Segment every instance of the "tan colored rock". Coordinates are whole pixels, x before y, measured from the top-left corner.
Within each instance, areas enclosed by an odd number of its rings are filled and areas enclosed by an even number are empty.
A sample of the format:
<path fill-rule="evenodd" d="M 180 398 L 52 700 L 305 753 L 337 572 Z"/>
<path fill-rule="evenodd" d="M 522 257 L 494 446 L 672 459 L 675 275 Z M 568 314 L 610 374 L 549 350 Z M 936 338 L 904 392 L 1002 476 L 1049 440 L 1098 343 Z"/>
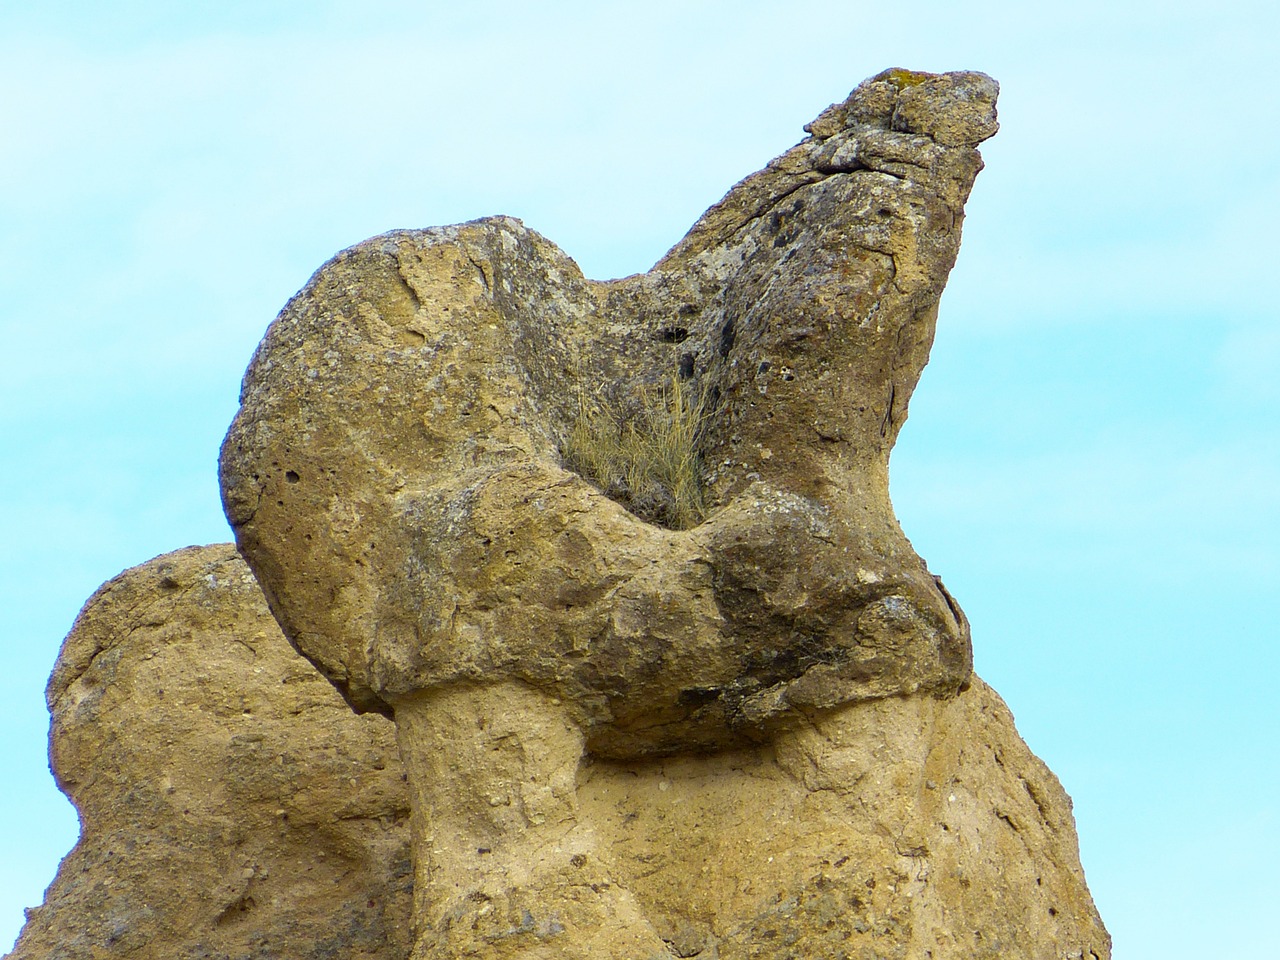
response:
<path fill-rule="evenodd" d="M 458 745 L 472 757 L 439 748 L 448 711 L 438 710 L 421 752 L 440 780 L 489 773 L 479 808 L 450 803 L 425 813 L 440 856 L 462 867 L 463 896 L 421 905 L 440 916 L 460 957 L 478 940 L 489 957 L 559 955 L 559 935 L 581 925 L 590 956 L 647 956 L 651 945 L 676 956 L 1108 958 L 1108 941 L 1083 883 L 1069 801 L 1055 778 L 1023 745 L 1002 702 L 979 680 L 957 698 L 895 697 L 830 711 L 760 747 L 631 762 L 579 760 L 561 751 L 557 777 L 544 784 L 525 780 L 518 769 L 526 755 L 546 756 L 573 736 L 529 722 L 541 713 L 524 687 L 502 697 L 484 730 L 477 730 L 476 700 L 453 690 Z M 284 644 L 248 571 L 227 546 L 181 550 L 120 575 L 90 600 L 65 645 L 51 684 L 53 768 L 82 813 L 84 832 L 14 950 L 12 959 L 106 957 L 405 957 L 409 951 L 406 804 L 386 721 L 352 716 L 325 682 Z M 533 857 L 503 836 L 557 818 L 569 828 Z M 485 816 L 498 824 L 488 847 L 463 844 Z M 613 905 L 604 923 L 591 910 L 595 885 Z M 507 758 L 498 768 L 475 757 L 495 752 Z M 502 884 L 483 883 L 502 860 Z M 428 791 L 423 803 L 438 803 L 444 792 Z"/>
<path fill-rule="evenodd" d="M 566 737 L 531 728 L 527 689 L 503 700 L 493 722 L 461 742 L 472 753 L 503 752 L 507 775 L 483 785 L 484 806 L 448 805 L 428 817 L 448 859 L 463 865 L 506 859 L 504 885 L 484 887 L 482 867 L 453 873 L 471 881 L 447 918 L 454 943 L 480 940 L 491 956 L 558 956 L 557 933 L 583 923 L 593 956 L 645 956 L 644 933 L 677 957 L 1108 957 L 1108 942 L 1083 884 L 1069 802 L 1053 775 L 1024 747 L 1002 702 L 978 680 L 956 699 L 891 698 L 833 711 L 765 746 L 636 762 L 560 760 L 560 777 L 545 785 L 524 781 L 517 769 L 524 754 L 545 754 Z M 181 550 L 122 574 L 90 600 L 65 646 L 50 688 L 54 771 L 82 813 L 84 832 L 10 957 L 14 959 L 98 957 L 405 957 L 408 952 L 408 872 L 405 803 L 385 720 L 353 717 L 315 671 L 285 646 L 248 572 L 228 547 Z M 577 811 L 559 843 L 530 858 L 522 846 L 464 847 L 471 830 L 448 828 L 451 816 L 536 821 L 555 818 L 569 795 Z M 495 768 L 438 748 L 438 728 L 421 751 L 445 779 Z M 612 897 L 611 923 L 582 915 L 582 896 L 594 883 Z M 459 728 L 476 728 L 475 701 L 454 691 Z"/>
<path fill-rule="evenodd" d="M 248 568 L 229 545 L 183 549 L 127 571 L 103 586 L 85 606 L 63 647 L 49 686 L 51 766 L 61 788 L 75 804 L 81 819 L 81 838 L 63 862 L 42 906 L 32 911 L 10 960 L 88 960 L 92 958 L 358 958 L 400 960 L 409 954 L 412 879 L 408 845 L 408 801 L 392 725 L 378 715 L 355 716 L 323 678 L 285 642 Z"/>
<path fill-rule="evenodd" d="M 965 619 L 902 535 L 888 498 L 887 460 L 931 344 L 938 300 L 958 249 L 964 201 L 982 162 L 973 145 L 994 130 L 995 82 L 979 74 L 946 75 L 899 89 L 892 73 L 866 84 L 822 120 L 823 130 L 738 185 L 649 273 L 603 284 L 585 280 L 571 259 L 517 221 L 502 218 L 378 237 L 341 254 L 320 270 L 271 326 L 250 367 L 221 461 L 225 502 L 238 542 L 292 641 L 360 708 L 391 713 L 418 692 L 456 683 L 517 679 L 560 698 L 596 755 L 631 757 L 689 747 L 723 747 L 758 738 L 793 711 L 918 690 L 953 695 L 968 678 L 972 661 Z M 564 452 L 584 395 L 609 394 L 620 408 L 638 408 L 678 372 L 715 408 L 698 445 L 711 514 L 691 530 L 668 530 L 628 511 L 568 467 Z M 907 122 L 923 110 L 957 145 L 938 144 Z"/>
<path fill-rule="evenodd" d="M 1111 943 L 1090 898 L 1080 865 L 1070 801 L 1052 773 L 1025 747 L 1002 700 L 977 679 L 957 698 L 897 697 L 846 706 L 780 736 L 772 747 L 633 763 L 593 763 L 585 768 L 579 793 L 580 819 L 598 831 L 611 874 L 634 895 L 675 957 L 766 957 L 841 960 L 845 958 L 1106 960 Z"/>
<path fill-rule="evenodd" d="M 1083 882 L 1068 799 L 1051 773 L 1025 749 L 1002 702 L 979 680 L 955 697 L 891 696 L 794 714 L 759 743 L 635 759 L 584 756 L 585 730 L 554 696 L 517 679 L 422 690 L 398 703 L 399 734 L 411 764 L 417 860 L 418 957 L 551 958 L 576 957 L 833 958 L 1110 958 L 1109 940 Z M 410 951 L 407 798 L 387 722 L 374 715 L 355 717 L 314 670 L 285 645 L 251 574 L 229 546 L 184 549 L 124 573 L 92 597 L 65 644 L 49 688 L 52 768 L 81 813 L 83 833 L 11 955 L 14 960 L 93 957 L 406 957 Z"/>
<path fill-rule="evenodd" d="M 944 960 L 1110 960 L 1110 940 L 1091 900 L 1079 862 L 1070 801 L 1054 775 L 1026 749 L 1001 698 L 977 679 L 955 698 L 890 697 L 817 714 L 763 746 L 632 761 L 593 760 L 579 767 L 574 729 L 556 722 L 526 687 L 447 690 L 431 711 L 411 711 L 399 727 L 406 754 L 422 765 L 414 809 L 428 873 L 448 878 L 425 885 L 416 909 L 430 932 L 414 956 L 508 958 L 651 957 Z"/>
<path fill-rule="evenodd" d="M 843 957 L 1106 956 L 1109 948 L 1078 871 L 1065 796 L 1028 755 L 990 764 L 970 739 L 983 733 L 1000 753 L 1026 752 L 994 700 L 972 681 L 965 616 L 902 535 L 888 498 L 888 458 L 931 343 L 939 298 L 958 249 L 964 202 L 982 163 L 975 146 L 995 131 L 995 82 L 978 73 L 931 75 L 889 70 L 810 123 L 811 137 L 732 189 L 650 273 L 607 283 L 588 282 L 561 250 L 510 218 L 384 235 L 338 255 L 284 308 L 253 358 L 221 460 L 224 500 L 240 546 L 290 639 L 358 708 L 394 715 L 413 805 L 415 958 Z M 599 399 L 635 422 L 687 395 L 712 411 L 695 432 L 707 512 L 700 522 L 678 523 L 677 496 L 628 477 L 585 477 L 572 447 L 583 412 Z M 692 813 L 691 824 L 658 813 L 673 790 Z"/>

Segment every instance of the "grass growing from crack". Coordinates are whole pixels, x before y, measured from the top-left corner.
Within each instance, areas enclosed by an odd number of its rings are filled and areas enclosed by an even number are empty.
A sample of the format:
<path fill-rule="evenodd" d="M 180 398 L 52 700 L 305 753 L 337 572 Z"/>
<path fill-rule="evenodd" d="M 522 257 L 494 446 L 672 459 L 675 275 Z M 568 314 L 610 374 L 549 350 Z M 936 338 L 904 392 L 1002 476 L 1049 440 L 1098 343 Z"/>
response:
<path fill-rule="evenodd" d="M 602 395 L 589 398 L 584 390 L 579 392 L 577 416 L 562 451 L 566 464 L 642 519 L 674 529 L 688 529 L 703 521 L 706 511 L 698 444 L 712 411 L 707 396 L 690 383 L 674 375 L 665 387 L 644 391 L 635 414 Z"/>

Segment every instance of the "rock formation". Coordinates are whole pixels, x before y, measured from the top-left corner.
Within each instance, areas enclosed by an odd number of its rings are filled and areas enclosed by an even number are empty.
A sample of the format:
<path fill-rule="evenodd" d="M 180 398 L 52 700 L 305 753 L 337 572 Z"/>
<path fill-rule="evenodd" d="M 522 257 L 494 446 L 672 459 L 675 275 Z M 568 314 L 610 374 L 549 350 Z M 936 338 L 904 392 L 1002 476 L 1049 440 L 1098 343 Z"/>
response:
<path fill-rule="evenodd" d="M 939 297 L 958 250 L 964 203 L 982 163 L 975 146 L 995 132 L 996 83 L 980 73 L 929 75 L 890 70 L 867 82 L 808 126 L 809 138 L 736 186 L 649 273 L 611 282 L 590 282 L 556 246 L 511 218 L 379 236 L 340 254 L 319 271 L 270 327 L 250 366 L 221 460 L 224 501 L 239 544 L 291 640 L 356 707 L 394 717 L 412 792 L 418 958 L 662 956 L 706 950 L 777 958 L 817 951 L 943 950 L 957 921 L 983 931 L 988 918 L 959 919 L 960 904 L 911 890 L 907 879 L 858 897 L 887 928 L 821 899 L 830 884 L 847 908 L 853 889 L 818 869 L 846 855 L 822 840 L 768 885 L 782 912 L 822 901 L 823 947 L 811 941 L 816 918 L 769 921 L 759 896 L 706 904 L 705 931 L 686 944 L 645 889 L 646 870 L 628 871 L 586 801 L 585 774 L 680 754 L 714 767 L 730 751 L 746 751 L 820 798 L 854 789 L 845 742 L 893 741 L 905 767 L 882 803 L 856 833 L 897 838 L 902 850 L 940 850 L 944 805 L 916 824 L 936 718 L 972 705 L 970 636 L 963 613 L 901 534 L 887 495 L 888 458 L 931 345 Z M 702 511 L 676 510 L 677 493 L 633 478 L 585 475 L 574 437 L 599 405 L 631 436 L 660 411 L 702 410 L 689 429 Z M 1080 950 L 1105 944 L 1082 890 L 1048 921 Z M 1006 863 L 956 867 L 988 895 L 1017 898 Z M 813 799 L 805 813 L 801 832 L 823 820 Z"/>
<path fill-rule="evenodd" d="M 385 750 L 347 739 L 343 758 L 382 756 L 383 770 L 339 775 L 383 786 L 349 798 L 356 826 L 318 805 L 307 830 L 340 820 L 351 875 L 337 885 L 389 931 L 382 940 L 329 942 L 340 955 L 410 956 L 414 959 L 638 958 L 1110 958 L 1110 943 L 1083 881 L 1068 797 L 1019 739 L 1004 703 L 974 675 L 965 615 L 900 531 L 888 498 L 888 459 L 931 344 L 939 297 L 958 250 L 963 207 L 982 162 L 975 147 L 995 132 L 995 82 L 981 74 L 890 71 L 870 79 L 807 126 L 809 138 L 733 188 L 648 274 L 593 283 L 553 244 L 508 217 L 380 236 L 339 254 L 283 309 L 253 358 L 221 460 L 224 501 L 242 552 L 289 640 L 364 718 L 360 734 L 383 736 L 393 718 L 407 781 L 413 867 L 412 945 L 392 915 L 404 888 L 372 852 L 396 850 L 402 797 Z M 235 744 L 236 712 L 216 705 L 255 686 L 234 657 L 191 645 L 187 673 L 220 677 L 225 693 L 203 690 L 213 744 Z M 56 733 L 78 703 L 74 678 L 110 664 L 110 643 L 78 641 L 101 593 L 70 637 L 51 687 Z M 254 929 L 283 929 L 316 904 L 305 884 L 270 901 L 240 891 L 216 909 Z M 282 724 L 276 745 L 240 757 L 268 807 L 316 772 L 270 773 L 290 734 Z M 173 588 L 154 576 L 101 622 L 145 625 Z M 151 810 L 146 788 L 164 775 L 135 764 L 112 781 L 113 808 Z M 84 911 L 60 877 L 18 948 L 39 933 Z M 237 864 L 269 834 L 227 826 L 203 860 Z M 296 877 L 315 854 L 291 842 L 270 875 Z M 131 826 L 136 839 L 175 830 L 173 807 Z M 180 594 L 198 622 L 208 603 L 186 588 Z M 248 940 L 203 955 L 252 956 Z M 262 608 L 245 596 L 243 622 L 260 624 Z M 78 857 L 96 834 L 88 811 Z"/>
<path fill-rule="evenodd" d="M 318 272 L 271 325 L 250 366 L 221 461 L 225 505 L 240 546 L 292 641 L 357 707 L 399 716 L 426 690 L 506 678 L 556 698 L 594 755 L 628 758 L 680 749 L 737 746 L 799 711 L 917 690 L 952 695 L 968 680 L 972 659 L 964 617 L 901 534 L 888 498 L 887 460 L 931 344 L 939 296 L 959 247 L 963 205 L 981 163 L 974 145 L 994 132 L 995 82 L 977 73 L 932 77 L 890 71 L 811 123 L 812 137 L 732 189 L 650 273 L 604 284 L 585 280 L 571 259 L 518 221 L 503 218 L 377 237 L 340 254 Z M 676 376 L 712 408 L 698 442 L 710 516 L 691 530 L 673 530 L 644 521 L 567 467 L 565 452 L 585 396 L 599 394 L 635 417 Z"/>
<path fill-rule="evenodd" d="M 42 906 L 33 910 L 10 960 L 83 960 L 116 957 L 144 960 L 263 958 L 401 960 L 409 952 L 412 878 L 408 845 L 408 799 L 391 724 L 379 716 L 355 716 L 331 687 L 286 642 L 250 572 L 231 545 L 183 549 L 127 571 L 103 586 L 87 603 L 61 650 L 48 690 L 51 768 L 81 817 L 81 838 L 63 862 Z"/>

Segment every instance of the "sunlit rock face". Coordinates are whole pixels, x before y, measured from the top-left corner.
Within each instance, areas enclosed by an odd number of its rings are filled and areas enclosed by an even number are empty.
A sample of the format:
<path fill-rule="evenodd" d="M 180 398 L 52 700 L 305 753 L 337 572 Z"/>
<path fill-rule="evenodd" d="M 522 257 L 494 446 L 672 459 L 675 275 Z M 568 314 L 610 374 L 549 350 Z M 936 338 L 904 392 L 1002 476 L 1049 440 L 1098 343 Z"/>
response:
<path fill-rule="evenodd" d="M 44 905 L 32 911 L 11 960 L 61 960 L 288 957 L 309 960 L 337 957 L 402 960 L 411 945 L 412 876 L 409 846 L 409 803 L 392 724 L 377 715 L 358 716 L 285 640 L 248 568 L 229 544 L 179 550 L 134 568 L 109 581 L 88 601 L 63 646 L 48 688 L 51 768 L 81 818 L 81 835 L 47 892 Z"/>
<path fill-rule="evenodd" d="M 888 459 L 931 346 L 939 298 L 958 251 L 964 203 L 982 163 L 976 145 L 995 132 L 996 83 L 982 74 L 889 71 L 866 82 L 807 126 L 806 140 L 737 185 L 648 274 L 595 283 L 549 241 L 509 218 L 383 235 L 345 251 L 323 266 L 270 327 L 251 364 L 221 459 L 223 497 L 240 546 L 289 639 L 357 709 L 394 717 L 413 807 L 415 958 L 1108 956 L 1107 940 L 1080 876 L 1066 795 L 1021 745 L 1000 702 L 974 679 L 966 618 L 901 533 L 888 498 Z M 687 427 L 686 487 L 627 467 L 597 471 L 590 449 L 620 438 L 654 445 L 672 418 Z"/>
<path fill-rule="evenodd" d="M 977 679 L 956 698 L 892 697 L 831 710 L 761 746 L 622 762 L 589 759 L 548 795 L 533 781 L 491 779 L 482 806 L 440 804 L 441 792 L 425 792 L 429 836 L 466 896 L 428 901 L 449 906 L 448 923 L 429 929 L 423 951 L 468 956 L 576 956 L 590 948 L 597 957 L 678 956 L 1106 957 L 1106 940 L 1080 873 L 1069 800 L 1051 773 L 1026 749 L 1000 699 Z M 312 667 L 287 647 L 248 571 L 227 545 L 168 554 L 116 577 L 91 598 L 66 641 L 50 686 L 52 767 L 82 816 L 82 834 L 16 946 L 12 959 L 361 957 L 402 960 L 411 950 L 408 801 L 389 723 L 376 715 L 354 716 Z M 529 733 L 541 710 L 523 710 L 519 689 L 485 714 L 469 695 L 455 696 L 462 747 L 482 757 L 546 754 L 554 739 Z M 575 822 L 555 846 L 529 851 L 519 843 L 539 816 L 556 812 L 555 791 L 573 796 Z M 509 817 L 515 841 L 490 833 L 487 847 L 469 847 L 465 820 Z M 447 779 L 458 779 L 459 754 L 443 736 L 419 744 Z M 541 883 L 500 886 L 478 864 L 495 856 Z M 611 925 L 590 914 L 596 888 L 618 891 Z M 426 717 L 447 724 L 447 697 Z M 411 712 L 410 750 L 423 715 Z"/>

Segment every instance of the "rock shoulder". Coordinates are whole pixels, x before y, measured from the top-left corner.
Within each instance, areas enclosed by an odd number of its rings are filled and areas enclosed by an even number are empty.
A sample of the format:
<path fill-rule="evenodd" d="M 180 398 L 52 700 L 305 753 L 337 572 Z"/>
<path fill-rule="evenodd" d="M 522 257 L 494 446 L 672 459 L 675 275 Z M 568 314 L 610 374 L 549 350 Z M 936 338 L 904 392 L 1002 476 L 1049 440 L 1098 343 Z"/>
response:
<path fill-rule="evenodd" d="M 355 716 L 329 684 L 286 643 L 251 573 L 230 544 L 179 550 L 122 573 L 89 599 L 63 646 L 48 688 L 51 766 L 60 787 L 80 813 L 81 835 L 46 894 L 45 904 L 33 910 L 10 960 L 128 958 L 359 958 L 400 960 L 408 953 L 411 887 L 407 794 L 392 724 L 378 716 Z"/>

